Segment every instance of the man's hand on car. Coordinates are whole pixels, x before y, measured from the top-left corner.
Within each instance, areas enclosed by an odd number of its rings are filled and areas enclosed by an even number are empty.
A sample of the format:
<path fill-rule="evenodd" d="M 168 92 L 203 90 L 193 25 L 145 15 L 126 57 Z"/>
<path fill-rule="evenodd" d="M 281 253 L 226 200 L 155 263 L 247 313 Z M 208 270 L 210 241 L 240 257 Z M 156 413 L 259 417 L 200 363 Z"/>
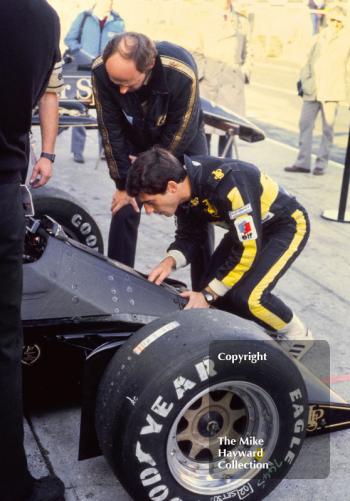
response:
<path fill-rule="evenodd" d="M 170 275 L 171 271 L 175 268 L 176 264 L 176 263 L 173 257 L 169 256 L 168 256 L 163 260 L 149 273 L 148 278 L 149 281 L 159 285 Z"/>
<path fill-rule="evenodd" d="M 36 163 L 33 168 L 30 180 L 31 187 L 36 188 L 40 187 L 46 184 L 52 176 L 52 163 L 48 158 L 41 157 Z"/>
<path fill-rule="evenodd" d="M 184 309 L 186 309 L 209 308 L 210 306 L 207 302 L 204 296 L 201 292 L 196 292 L 189 290 L 191 291 L 185 291 L 180 294 L 183 297 L 188 299 L 188 302 Z"/>
<path fill-rule="evenodd" d="M 135 212 L 140 212 L 140 210 L 135 199 L 135 198 L 129 196 L 126 191 L 118 190 L 116 190 L 112 198 L 112 199 L 111 209 L 113 216 L 124 206 L 131 204 Z"/>

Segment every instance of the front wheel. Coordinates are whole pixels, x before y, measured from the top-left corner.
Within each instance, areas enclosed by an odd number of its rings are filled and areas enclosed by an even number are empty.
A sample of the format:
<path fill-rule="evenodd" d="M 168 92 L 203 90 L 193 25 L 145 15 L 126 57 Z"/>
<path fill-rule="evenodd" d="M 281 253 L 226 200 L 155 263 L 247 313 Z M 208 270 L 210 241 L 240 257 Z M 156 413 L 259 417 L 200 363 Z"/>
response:
<path fill-rule="evenodd" d="M 135 500 L 170 501 L 221 501 L 225 499 L 261 500 L 283 479 L 299 453 L 304 438 L 307 415 L 307 396 L 303 380 L 294 362 L 272 341 L 263 334 L 253 333 L 241 325 L 250 325 L 225 312 L 202 310 L 193 310 L 170 315 L 145 326 L 117 352 L 107 368 L 100 385 L 96 409 L 96 427 L 101 449 L 120 481 Z M 263 356 L 263 360 L 255 361 L 258 353 Z"/>

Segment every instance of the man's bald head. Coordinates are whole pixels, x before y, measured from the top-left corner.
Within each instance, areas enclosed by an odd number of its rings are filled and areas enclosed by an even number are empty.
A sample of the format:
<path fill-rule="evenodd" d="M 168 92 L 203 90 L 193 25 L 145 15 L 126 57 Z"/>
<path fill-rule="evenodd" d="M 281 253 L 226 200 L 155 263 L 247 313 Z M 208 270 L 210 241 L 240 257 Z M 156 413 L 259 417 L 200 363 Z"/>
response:
<path fill-rule="evenodd" d="M 152 69 L 155 63 L 157 52 L 155 45 L 149 38 L 142 34 L 130 32 L 116 35 L 107 45 L 103 55 L 103 59 L 109 78 L 114 84 L 118 85 L 120 94 L 125 94 L 128 92 L 133 92 L 141 88 Z"/>
<path fill-rule="evenodd" d="M 105 64 L 110 57 L 117 53 L 124 59 L 133 61 L 137 70 L 143 74 L 153 67 L 155 59 L 157 55 L 157 50 L 153 41 L 145 35 L 137 32 L 126 32 L 124 33 L 118 34 L 109 41 L 103 53 L 103 60 Z"/>

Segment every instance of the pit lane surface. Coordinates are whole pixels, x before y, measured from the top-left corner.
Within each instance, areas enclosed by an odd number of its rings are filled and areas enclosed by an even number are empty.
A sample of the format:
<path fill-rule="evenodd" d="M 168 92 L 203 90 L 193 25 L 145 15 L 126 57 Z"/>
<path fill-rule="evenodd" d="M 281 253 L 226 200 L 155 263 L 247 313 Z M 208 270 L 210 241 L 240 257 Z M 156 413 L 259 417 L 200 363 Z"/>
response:
<path fill-rule="evenodd" d="M 242 159 L 255 163 L 281 183 L 303 203 L 309 212 L 312 228 L 311 238 L 305 250 L 285 277 L 280 282 L 276 290 L 299 314 L 308 323 L 316 338 L 328 340 L 331 347 L 331 374 L 341 375 L 350 374 L 349 349 L 348 341 L 350 273 L 348 262 L 350 225 L 328 222 L 319 217 L 323 208 L 337 208 L 342 170 L 331 164 L 328 174 L 323 177 L 285 173 L 282 167 L 293 162 L 296 153 L 289 147 L 268 140 L 254 145 L 240 144 L 240 154 Z M 49 466 L 61 477 L 67 488 L 66 501 L 126 501 L 131 499 L 116 480 L 102 457 L 81 462 L 77 462 L 80 411 L 77 405 L 67 404 L 63 407 L 44 406 L 29 413 L 32 430 L 27 427 L 26 439 L 30 466 L 36 476 L 44 474 Z M 89 131 L 86 152 L 87 163 L 83 165 L 74 164 L 70 159 L 69 148 L 70 133 L 65 132 L 58 139 L 55 173 L 50 185 L 67 190 L 87 206 L 101 227 L 106 240 L 109 223 L 109 209 L 113 185 L 108 176 L 105 162 L 101 162 L 96 171 L 97 140 L 96 131 Z M 267 499 L 287 501 L 335 499 L 340 501 L 348 499 L 348 458 L 347 443 L 350 431 L 343 431 L 331 435 L 331 455 L 330 474 L 328 478 L 309 481 L 305 480 L 284 480 Z M 173 235 L 173 221 L 157 216 L 148 217 L 143 214 L 139 238 L 136 268 L 147 272 L 162 256 Z M 325 438 L 321 437 L 307 440 L 294 468 L 302 473 L 303 467 L 321 457 L 321 462 L 327 462 Z M 346 399 L 350 400 L 350 382 L 342 381 L 333 386 Z M 187 270 L 180 270 L 177 277 L 188 282 Z"/>

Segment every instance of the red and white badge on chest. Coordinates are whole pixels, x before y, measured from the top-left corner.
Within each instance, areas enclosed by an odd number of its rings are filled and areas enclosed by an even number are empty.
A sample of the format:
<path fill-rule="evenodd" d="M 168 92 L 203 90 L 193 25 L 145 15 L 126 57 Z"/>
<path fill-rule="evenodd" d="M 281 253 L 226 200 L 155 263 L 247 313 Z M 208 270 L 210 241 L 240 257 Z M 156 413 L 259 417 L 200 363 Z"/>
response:
<path fill-rule="evenodd" d="M 253 240 L 257 239 L 257 233 L 252 216 L 248 215 L 244 215 L 237 218 L 234 222 L 239 240 L 242 242 L 249 240 Z"/>

